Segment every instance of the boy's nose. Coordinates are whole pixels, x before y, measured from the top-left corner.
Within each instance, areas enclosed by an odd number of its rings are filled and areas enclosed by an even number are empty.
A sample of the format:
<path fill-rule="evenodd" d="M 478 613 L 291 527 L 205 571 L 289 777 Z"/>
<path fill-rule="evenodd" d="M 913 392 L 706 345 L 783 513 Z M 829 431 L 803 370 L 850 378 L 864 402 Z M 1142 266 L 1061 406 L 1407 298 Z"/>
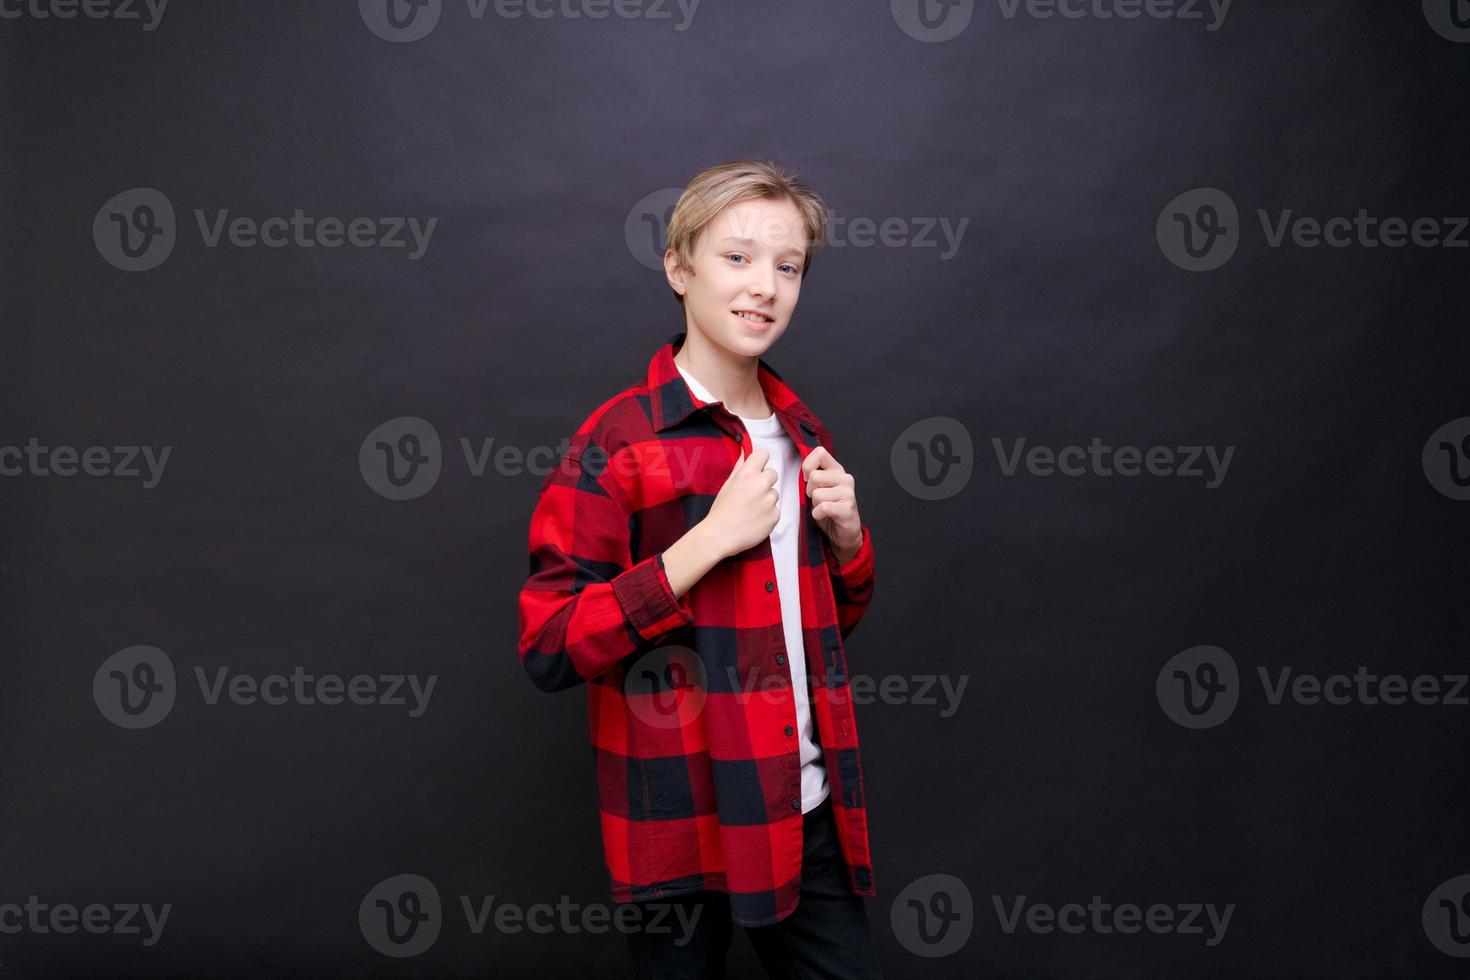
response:
<path fill-rule="evenodd" d="M 775 271 L 767 269 L 756 273 L 751 289 L 758 295 L 768 299 L 774 296 L 776 285 Z"/>

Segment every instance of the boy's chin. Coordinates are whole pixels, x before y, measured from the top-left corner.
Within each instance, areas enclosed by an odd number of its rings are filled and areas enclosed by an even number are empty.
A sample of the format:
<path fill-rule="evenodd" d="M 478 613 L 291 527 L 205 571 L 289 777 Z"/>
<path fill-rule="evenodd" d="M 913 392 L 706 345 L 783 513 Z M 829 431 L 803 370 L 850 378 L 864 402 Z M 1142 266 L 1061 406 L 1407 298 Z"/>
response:
<path fill-rule="evenodd" d="M 732 352 L 741 356 L 755 358 L 761 357 L 772 347 L 783 331 L 782 327 L 773 325 L 771 330 L 757 334 L 740 331 L 725 334 L 719 338 L 722 345 Z"/>

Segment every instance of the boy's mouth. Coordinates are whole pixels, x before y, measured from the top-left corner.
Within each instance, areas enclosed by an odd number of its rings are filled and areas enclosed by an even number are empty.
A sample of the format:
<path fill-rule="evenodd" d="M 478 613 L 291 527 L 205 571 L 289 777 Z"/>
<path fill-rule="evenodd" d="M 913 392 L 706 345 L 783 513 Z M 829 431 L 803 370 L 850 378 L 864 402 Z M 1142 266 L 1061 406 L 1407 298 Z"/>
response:
<path fill-rule="evenodd" d="M 757 311 L 745 310 L 734 311 L 735 315 L 753 327 L 759 328 L 768 326 L 774 322 L 774 318 L 766 314 L 762 314 Z"/>

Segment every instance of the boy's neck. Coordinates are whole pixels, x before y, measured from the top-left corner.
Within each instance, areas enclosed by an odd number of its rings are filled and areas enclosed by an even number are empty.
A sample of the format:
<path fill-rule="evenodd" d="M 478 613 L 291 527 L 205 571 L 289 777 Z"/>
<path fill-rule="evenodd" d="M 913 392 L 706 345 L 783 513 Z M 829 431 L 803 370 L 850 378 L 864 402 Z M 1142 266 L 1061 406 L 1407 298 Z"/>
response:
<path fill-rule="evenodd" d="M 711 343 L 691 326 L 686 333 L 686 339 L 674 358 L 677 365 L 689 373 L 732 413 L 743 418 L 762 419 L 769 417 L 772 411 L 759 382 L 759 358 L 738 356 Z"/>

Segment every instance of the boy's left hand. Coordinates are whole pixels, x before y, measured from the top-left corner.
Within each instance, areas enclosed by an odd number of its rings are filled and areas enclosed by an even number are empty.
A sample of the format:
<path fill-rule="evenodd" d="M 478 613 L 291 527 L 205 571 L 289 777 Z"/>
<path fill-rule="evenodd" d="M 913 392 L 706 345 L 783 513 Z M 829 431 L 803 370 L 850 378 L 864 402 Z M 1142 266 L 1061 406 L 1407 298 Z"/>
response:
<path fill-rule="evenodd" d="M 812 515 L 830 541 L 838 561 L 845 564 L 855 557 L 862 544 L 862 527 L 855 496 L 855 481 L 824 447 L 818 446 L 811 451 L 802 462 L 802 470 L 806 483 L 807 494 L 813 504 Z"/>

